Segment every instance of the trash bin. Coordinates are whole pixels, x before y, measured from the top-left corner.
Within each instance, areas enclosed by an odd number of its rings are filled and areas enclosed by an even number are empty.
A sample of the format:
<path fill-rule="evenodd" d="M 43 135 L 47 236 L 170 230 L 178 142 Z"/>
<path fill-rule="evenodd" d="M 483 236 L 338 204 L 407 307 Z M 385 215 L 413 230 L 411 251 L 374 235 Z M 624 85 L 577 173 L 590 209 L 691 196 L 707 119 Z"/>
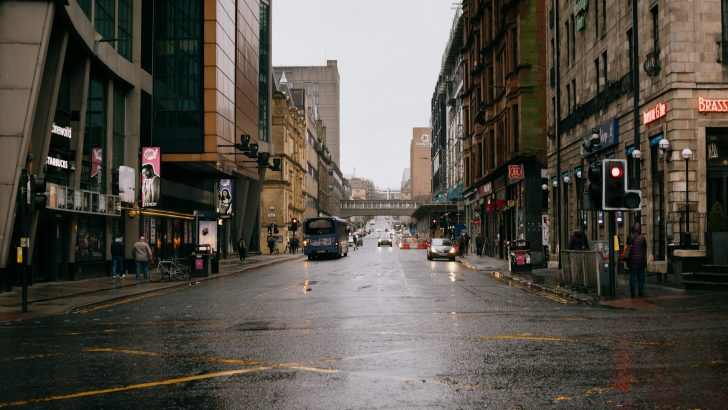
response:
<path fill-rule="evenodd" d="M 191 256 L 191 272 L 192 276 L 203 277 L 209 276 L 210 272 L 210 249 L 209 245 L 201 245 L 196 247 Z"/>
<path fill-rule="evenodd" d="M 213 253 L 211 257 L 210 263 L 211 267 L 211 274 L 215 274 L 219 273 L 219 269 L 220 253 L 218 250 L 217 252 Z"/>
<path fill-rule="evenodd" d="M 512 242 L 509 251 L 509 271 L 513 273 L 532 273 L 530 242 L 525 240 L 517 240 Z"/>

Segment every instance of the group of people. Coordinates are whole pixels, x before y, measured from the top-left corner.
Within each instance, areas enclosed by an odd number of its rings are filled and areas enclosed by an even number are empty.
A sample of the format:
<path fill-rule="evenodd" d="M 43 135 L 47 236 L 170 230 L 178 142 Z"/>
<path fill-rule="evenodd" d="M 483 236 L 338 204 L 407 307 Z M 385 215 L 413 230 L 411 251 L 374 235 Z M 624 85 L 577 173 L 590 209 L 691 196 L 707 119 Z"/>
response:
<path fill-rule="evenodd" d="M 153 253 L 151 248 L 147 242 L 144 236 L 140 236 L 138 241 L 134 243 L 132 252 L 135 263 L 135 277 L 138 282 L 142 277 L 148 279 L 149 264 L 153 259 Z M 115 238 L 111 245 L 112 265 L 112 278 L 115 279 L 118 277 L 123 278 L 126 276 L 124 265 L 125 257 L 125 247 L 122 236 Z"/>

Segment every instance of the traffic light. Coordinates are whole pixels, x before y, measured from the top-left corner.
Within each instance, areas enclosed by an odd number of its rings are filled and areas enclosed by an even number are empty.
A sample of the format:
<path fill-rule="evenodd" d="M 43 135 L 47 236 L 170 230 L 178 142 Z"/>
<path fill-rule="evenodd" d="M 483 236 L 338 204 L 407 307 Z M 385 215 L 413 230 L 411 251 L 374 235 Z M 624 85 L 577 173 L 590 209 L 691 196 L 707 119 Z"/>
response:
<path fill-rule="evenodd" d="M 47 201 L 46 188 L 46 183 L 44 178 L 39 177 L 35 175 L 31 175 L 30 185 L 31 191 L 32 202 L 32 206 L 34 211 L 45 209 Z"/>
<path fill-rule="evenodd" d="M 604 176 L 602 194 L 602 205 L 604 210 L 634 210 L 641 208 L 641 191 L 627 189 L 628 183 L 627 168 L 625 159 L 608 159 L 603 161 L 602 170 Z"/>
<path fill-rule="evenodd" d="M 602 172 L 602 165 L 595 161 L 594 163 L 590 164 L 588 172 L 589 185 L 587 189 L 588 199 L 588 210 L 598 211 L 603 209 L 602 206 L 602 181 L 603 177 Z"/>
<path fill-rule="evenodd" d="M 298 228 L 298 219 L 296 218 L 292 218 L 291 221 L 291 225 L 290 229 L 292 232 L 296 232 Z"/>

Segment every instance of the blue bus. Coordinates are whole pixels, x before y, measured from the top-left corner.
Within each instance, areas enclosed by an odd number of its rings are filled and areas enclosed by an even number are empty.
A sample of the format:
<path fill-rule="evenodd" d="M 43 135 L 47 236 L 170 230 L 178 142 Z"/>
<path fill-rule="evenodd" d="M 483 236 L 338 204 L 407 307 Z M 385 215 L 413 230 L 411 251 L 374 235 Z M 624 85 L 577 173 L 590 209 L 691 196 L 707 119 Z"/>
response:
<path fill-rule="evenodd" d="M 303 249 L 304 253 L 310 260 L 320 256 L 332 255 L 336 257 L 347 256 L 348 252 L 348 240 L 347 223 L 345 220 L 335 217 L 321 217 L 317 218 L 308 218 L 303 221 Z"/>

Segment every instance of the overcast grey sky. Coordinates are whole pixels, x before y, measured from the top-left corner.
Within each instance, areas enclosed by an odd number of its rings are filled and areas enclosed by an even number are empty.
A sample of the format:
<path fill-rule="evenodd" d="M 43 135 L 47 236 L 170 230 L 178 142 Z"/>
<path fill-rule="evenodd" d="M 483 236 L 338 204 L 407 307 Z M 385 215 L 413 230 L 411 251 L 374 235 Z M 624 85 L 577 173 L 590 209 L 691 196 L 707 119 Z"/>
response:
<path fill-rule="evenodd" d="M 341 170 L 349 178 L 356 168 L 356 176 L 372 179 L 377 187 L 399 189 L 404 168 L 409 167 L 409 146 L 413 127 L 430 126 L 430 103 L 441 65 L 442 56 L 447 42 L 452 24 L 454 0 L 273 0 L 272 62 L 274 66 L 290 66 L 325 65 L 327 60 L 337 60 L 341 83 Z"/>

